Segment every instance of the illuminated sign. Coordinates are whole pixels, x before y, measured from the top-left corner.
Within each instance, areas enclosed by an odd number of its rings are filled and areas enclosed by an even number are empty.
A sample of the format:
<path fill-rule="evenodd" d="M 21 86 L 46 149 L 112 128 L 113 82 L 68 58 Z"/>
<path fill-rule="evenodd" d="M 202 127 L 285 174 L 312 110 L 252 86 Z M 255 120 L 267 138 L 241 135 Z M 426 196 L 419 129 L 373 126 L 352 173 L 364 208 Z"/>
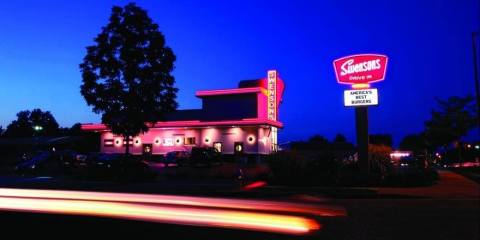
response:
<path fill-rule="evenodd" d="M 164 138 L 163 141 L 163 146 L 173 146 L 174 144 L 173 139 L 171 138 Z"/>
<path fill-rule="evenodd" d="M 378 105 L 378 93 L 377 89 L 362 89 L 360 90 L 348 90 L 344 91 L 344 105 L 347 106 L 363 106 Z"/>
<path fill-rule="evenodd" d="M 367 84 L 384 80 L 385 76 L 388 58 L 384 55 L 372 54 L 362 54 L 358 55 L 352 55 L 337 59 L 333 62 L 336 76 L 338 83 L 354 85 L 359 84 Z"/>
<path fill-rule="evenodd" d="M 277 74 L 276 70 L 269 70 L 268 73 L 267 94 L 268 99 L 267 100 L 267 107 L 268 119 L 271 120 L 276 120 L 276 106 L 277 102 L 276 98 L 277 78 Z"/>

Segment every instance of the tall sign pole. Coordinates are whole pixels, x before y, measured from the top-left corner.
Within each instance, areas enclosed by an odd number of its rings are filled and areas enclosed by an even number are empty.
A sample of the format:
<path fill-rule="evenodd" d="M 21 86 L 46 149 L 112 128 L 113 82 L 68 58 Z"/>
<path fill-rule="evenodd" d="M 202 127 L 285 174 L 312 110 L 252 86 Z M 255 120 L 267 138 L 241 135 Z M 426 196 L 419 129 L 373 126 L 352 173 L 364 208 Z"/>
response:
<path fill-rule="evenodd" d="M 473 56 L 474 72 L 475 90 L 476 94 L 477 110 L 477 122 L 479 128 L 480 126 L 480 84 L 478 74 L 477 52 L 476 44 L 477 42 L 477 37 L 478 33 L 477 32 L 473 32 L 472 35 L 472 46 Z"/>
<path fill-rule="evenodd" d="M 368 107 L 363 106 L 361 107 L 356 107 L 355 110 L 356 132 L 357 148 L 360 168 L 365 174 L 369 174 L 370 166 L 368 155 L 369 132 L 368 129 Z"/>
<path fill-rule="evenodd" d="M 333 63 L 336 76 L 338 83 L 343 84 L 351 85 L 351 90 L 344 90 L 344 107 L 355 107 L 355 113 L 357 149 L 359 165 L 363 174 L 368 175 L 370 171 L 370 166 L 368 154 L 369 135 L 368 126 L 368 107 L 378 105 L 378 90 L 374 88 L 370 88 L 370 84 L 376 82 L 384 80 L 388 60 L 387 56 L 378 54 L 361 54 L 357 55 L 352 55 L 337 59 Z"/>

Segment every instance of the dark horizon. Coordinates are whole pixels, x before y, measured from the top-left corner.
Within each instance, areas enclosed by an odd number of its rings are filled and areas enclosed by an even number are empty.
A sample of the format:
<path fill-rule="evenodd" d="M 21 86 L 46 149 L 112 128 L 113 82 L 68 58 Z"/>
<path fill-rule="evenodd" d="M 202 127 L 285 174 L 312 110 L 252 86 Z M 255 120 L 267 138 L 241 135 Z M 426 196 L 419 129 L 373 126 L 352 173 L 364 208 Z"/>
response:
<path fill-rule="evenodd" d="M 395 146 L 407 134 L 420 132 L 435 105 L 435 98 L 454 96 L 474 95 L 473 67 L 471 33 L 479 30 L 478 1 L 448 2 L 432 1 L 419 3 L 415 1 L 388 3 L 373 0 L 368 4 L 354 2 L 319 3 L 311 0 L 299 3 L 277 2 L 228 2 L 214 1 L 184 4 L 169 2 L 160 4 L 153 1 L 137 1 L 138 5 L 147 11 L 160 28 L 177 57 L 175 76 L 179 90 L 178 100 L 181 109 L 200 108 L 201 101 L 195 97 L 195 90 L 235 88 L 240 80 L 265 77 L 267 69 L 277 69 L 286 84 L 284 101 L 280 108 L 280 119 L 286 127 L 279 134 L 280 142 L 305 139 L 318 133 L 332 140 L 336 133 L 341 133 L 354 143 L 355 129 L 353 109 L 343 108 L 343 91 L 347 88 L 336 83 L 332 63 L 334 59 L 347 55 L 361 53 L 381 53 L 390 56 L 386 80 L 372 85 L 379 90 L 379 106 L 370 108 L 370 134 L 392 133 Z M 66 3 L 60 2 L 35 3 L 26 1 L 21 3 L 9 2 L 0 7 L 1 34 L 4 38 L 0 45 L 0 87 L 0 100 L 5 103 L 0 114 L 0 125 L 5 128 L 14 119 L 17 112 L 37 108 L 50 111 L 62 127 L 69 127 L 75 123 L 100 122 L 100 116 L 93 113 L 79 93 L 81 78 L 78 66 L 86 52 L 85 48 L 93 43 L 93 39 L 107 22 L 112 5 L 125 5 L 128 1 Z"/>

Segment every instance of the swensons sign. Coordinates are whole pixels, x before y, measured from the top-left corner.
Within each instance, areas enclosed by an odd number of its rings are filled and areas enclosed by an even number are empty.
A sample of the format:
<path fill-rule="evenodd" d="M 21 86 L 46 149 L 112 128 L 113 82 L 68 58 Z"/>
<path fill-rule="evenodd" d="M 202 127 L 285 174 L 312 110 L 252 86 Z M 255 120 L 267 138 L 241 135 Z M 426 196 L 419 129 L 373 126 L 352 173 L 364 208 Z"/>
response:
<path fill-rule="evenodd" d="M 388 59 L 386 55 L 372 54 L 361 54 L 359 55 L 353 55 L 337 59 L 334 62 L 334 66 L 336 77 L 338 82 L 342 84 L 366 84 L 383 80 L 385 77 L 386 68 Z"/>

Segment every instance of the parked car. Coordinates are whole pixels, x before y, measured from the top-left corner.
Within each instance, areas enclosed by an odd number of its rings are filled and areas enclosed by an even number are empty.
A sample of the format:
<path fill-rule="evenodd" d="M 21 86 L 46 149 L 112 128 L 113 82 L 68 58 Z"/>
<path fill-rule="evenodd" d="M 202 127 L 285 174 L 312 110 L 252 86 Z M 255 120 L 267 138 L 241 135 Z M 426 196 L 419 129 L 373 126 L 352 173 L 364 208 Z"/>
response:
<path fill-rule="evenodd" d="M 438 179 L 437 173 L 434 169 L 430 167 L 427 160 L 424 157 L 409 156 L 405 157 L 402 157 L 395 166 L 389 178 L 390 183 L 403 186 L 414 186 L 432 183 Z"/>
<path fill-rule="evenodd" d="M 110 179 L 125 180 L 129 181 L 140 180 L 148 180 L 152 179 L 155 175 L 155 173 L 146 162 L 139 159 L 131 155 L 127 156 L 123 154 L 99 154 L 91 158 L 89 166 L 89 176 L 95 178 Z"/>
<path fill-rule="evenodd" d="M 179 166 L 183 166 L 187 164 L 189 160 L 190 156 L 190 153 L 186 151 L 171 151 L 173 152 L 168 152 L 165 156 L 164 160 L 165 166 L 175 165 Z"/>
<path fill-rule="evenodd" d="M 52 169 L 52 165 L 54 165 L 54 158 L 52 153 L 47 151 L 40 151 L 32 155 L 26 154 L 22 155 L 21 159 L 14 167 L 14 172 L 21 174 L 31 174 L 35 175 L 47 172 Z"/>
<path fill-rule="evenodd" d="M 81 153 L 77 152 L 73 150 L 60 150 L 62 151 L 58 151 L 55 155 L 61 167 L 65 170 L 70 170 L 74 168 L 86 168 L 88 165 L 88 158 L 89 154 Z"/>
<path fill-rule="evenodd" d="M 191 166 L 210 166 L 216 164 L 221 164 L 221 156 L 220 154 L 215 148 L 211 147 L 206 148 L 204 147 L 194 147 L 191 152 L 190 159 L 189 161 Z"/>

